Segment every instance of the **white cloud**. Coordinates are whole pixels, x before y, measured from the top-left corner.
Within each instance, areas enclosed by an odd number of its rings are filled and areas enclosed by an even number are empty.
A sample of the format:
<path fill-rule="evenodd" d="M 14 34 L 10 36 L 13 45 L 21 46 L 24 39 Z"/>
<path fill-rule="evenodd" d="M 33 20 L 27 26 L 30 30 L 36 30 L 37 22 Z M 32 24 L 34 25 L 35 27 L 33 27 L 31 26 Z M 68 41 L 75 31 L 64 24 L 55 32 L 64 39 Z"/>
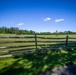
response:
<path fill-rule="evenodd" d="M 64 19 L 56 19 L 55 22 L 65 21 L 64 20 Z"/>
<path fill-rule="evenodd" d="M 50 18 L 46 18 L 44 19 L 43 17 L 43 21 L 50 21 L 52 19 Z"/>
<path fill-rule="evenodd" d="M 19 23 L 16 25 L 20 26 L 24 25 L 24 23 Z"/>

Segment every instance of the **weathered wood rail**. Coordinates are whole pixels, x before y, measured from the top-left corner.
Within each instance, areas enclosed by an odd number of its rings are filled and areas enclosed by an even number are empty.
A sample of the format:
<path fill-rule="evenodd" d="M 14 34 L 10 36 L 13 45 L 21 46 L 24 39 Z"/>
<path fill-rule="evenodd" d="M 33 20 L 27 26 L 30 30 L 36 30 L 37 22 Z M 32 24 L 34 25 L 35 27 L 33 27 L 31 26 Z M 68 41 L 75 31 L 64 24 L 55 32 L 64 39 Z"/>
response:
<path fill-rule="evenodd" d="M 45 35 L 47 36 L 39 36 L 35 34 L 36 35 L 27 36 L 29 35 L 25 36 L 0 36 L 0 55 L 2 55 L 14 53 L 22 53 L 20 52 L 25 53 L 29 51 L 30 52 L 38 53 L 39 49 L 40 51 L 43 50 L 58 50 L 63 49 L 72 50 L 70 49 L 75 50 L 76 50 L 76 38 L 70 37 L 69 36 L 63 37 L 50 37 L 50 34 L 49 36 Z"/>

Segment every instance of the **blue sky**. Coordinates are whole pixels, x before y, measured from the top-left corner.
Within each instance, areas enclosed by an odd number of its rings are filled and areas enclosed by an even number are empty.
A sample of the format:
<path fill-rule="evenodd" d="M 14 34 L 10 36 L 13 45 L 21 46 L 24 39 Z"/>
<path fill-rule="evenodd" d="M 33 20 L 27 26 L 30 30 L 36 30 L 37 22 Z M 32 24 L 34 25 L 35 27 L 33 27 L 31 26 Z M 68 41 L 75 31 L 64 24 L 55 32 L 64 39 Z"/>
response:
<path fill-rule="evenodd" d="M 61 31 L 66 31 L 70 30 L 71 31 L 75 31 L 76 33 L 76 0 L 0 0 L 0 27 L 4 26 L 9 27 L 19 27 L 21 29 L 33 30 L 37 32 L 55 32 L 56 30 Z"/>

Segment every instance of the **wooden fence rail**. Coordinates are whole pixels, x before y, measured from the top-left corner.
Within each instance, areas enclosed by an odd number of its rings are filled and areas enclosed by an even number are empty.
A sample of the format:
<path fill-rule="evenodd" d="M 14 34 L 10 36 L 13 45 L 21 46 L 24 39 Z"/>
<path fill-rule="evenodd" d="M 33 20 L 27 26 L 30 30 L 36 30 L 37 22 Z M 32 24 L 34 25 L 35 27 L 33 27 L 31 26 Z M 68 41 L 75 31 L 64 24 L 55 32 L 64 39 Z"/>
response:
<path fill-rule="evenodd" d="M 54 50 L 59 49 L 76 49 L 76 38 L 70 37 L 69 36 L 63 37 L 57 37 L 59 36 L 54 37 L 50 37 L 50 34 L 49 36 L 45 35 L 47 36 L 39 36 L 35 34 L 36 35 L 26 36 L 0 36 L 0 53 L 5 52 L 12 52 L 21 51 L 25 51 L 23 52 L 30 50 L 32 51 L 33 49 L 37 54 L 38 52 L 38 50 L 44 50 L 45 49 L 52 50 L 56 49 Z"/>

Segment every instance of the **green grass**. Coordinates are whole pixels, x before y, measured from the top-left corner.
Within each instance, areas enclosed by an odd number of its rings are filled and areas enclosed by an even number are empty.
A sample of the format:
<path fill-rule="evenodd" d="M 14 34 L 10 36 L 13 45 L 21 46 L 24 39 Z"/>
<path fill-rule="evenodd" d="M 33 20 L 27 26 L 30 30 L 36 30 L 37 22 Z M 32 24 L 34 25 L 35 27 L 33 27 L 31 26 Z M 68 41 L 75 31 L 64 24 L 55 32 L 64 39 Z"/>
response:
<path fill-rule="evenodd" d="M 64 63 L 71 61 L 75 63 L 76 63 L 76 50 L 52 50 L 54 51 L 43 52 L 41 53 L 40 51 L 39 55 L 34 54 L 21 56 L 19 57 L 2 58 L 0 58 L 0 75 L 37 75 L 37 74 L 39 71 L 43 71 L 44 72 L 47 68 L 51 68 L 55 66 L 57 67 L 61 67 L 65 64 Z M 6 42 L 11 41 L 33 41 L 36 39 L 34 38 L 25 38 L 27 39 L 23 38 L 0 38 L 0 43 L 0 47 L 10 46 L 22 46 L 27 45 L 27 46 L 35 44 L 35 42 L 31 43 L 27 42 L 29 43 L 26 42 L 22 43 L 10 43 L 12 42 L 8 43 L 1 43 L 1 42 L 5 42 L 6 40 Z M 48 48 L 49 51 L 49 48 L 62 47 L 60 44 L 62 43 L 65 44 L 65 42 L 44 42 L 46 43 L 42 42 L 38 42 L 38 44 L 46 44 L 42 46 L 38 46 L 38 48 L 40 48 L 44 50 L 44 49 Z M 12 48 L 4 48 L 2 49 L 0 48 L 0 51 L 10 50 L 14 50 L 24 49 L 24 50 L 23 50 L 20 52 L 18 50 L 18 54 L 19 53 L 23 52 L 25 50 L 25 48 L 37 48 L 34 46 L 29 46 L 31 47 L 26 47 Z M 66 35 L 61 35 L 55 36 L 57 35 L 38 35 L 36 36 L 42 37 L 57 38 L 66 38 Z M 33 35 L 23 35 L 7 34 L 0 34 L 0 36 L 35 36 Z M 55 41 L 55 39 L 43 39 L 39 38 L 36 40 L 41 41 L 52 41 L 50 40 L 54 41 L 53 40 Z M 4 55 L 9 54 L 11 53 L 5 52 L 0 52 L 0 55 Z M 76 35 L 69 35 L 69 37 L 71 37 L 76 38 Z M 65 39 L 58 39 L 61 41 L 65 41 Z M 76 39 L 72 39 L 72 41 L 76 41 Z M 74 45 L 76 46 L 76 44 L 71 44 Z M 71 39 L 70 40 L 71 42 Z M 55 45 L 56 44 L 58 45 Z"/>
<path fill-rule="evenodd" d="M 51 51 L 49 54 L 47 53 L 48 54 L 44 53 L 46 54 L 42 53 L 38 55 L 37 55 L 30 54 L 32 55 L 26 55 L 18 57 L 4 58 L 0 58 L 0 75 L 38 75 L 36 74 L 40 71 L 44 71 L 43 72 L 48 68 L 52 69 L 50 68 L 55 67 L 63 67 L 63 65 L 67 62 L 71 61 L 75 63 L 76 65 L 76 50 L 67 51 L 66 49 L 65 51 L 63 50 L 59 51 Z"/>
<path fill-rule="evenodd" d="M 0 38 L 0 47 L 6 47 L 6 46 L 26 46 L 26 45 L 29 46 L 29 45 L 35 45 L 35 42 L 27 42 L 27 41 L 35 41 L 35 38 Z M 37 41 L 42 41 L 42 42 L 37 42 L 37 45 L 43 45 L 43 46 L 37 46 L 37 48 L 43 49 L 42 48 L 49 47 L 49 48 L 62 47 L 60 44 L 62 44 L 62 43 L 65 44 L 66 39 L 42 39 L 42 38 L 37 38 Z M 37 35 L 37 37 L 48 37 L 48 38 L 66 38 L 66 35 Z M 36 48 L 36 46 L 30 46 L 30 47 L 22 47 L 20 48 L 20 47 L 19 48 L 0 48 L 0 51 L 3 51 L 3 50 L 5 51 L 5 50 L 19 50 L 19 49 L 26 49 L 26 48 Z M 34 36 L 34 35 L 15 35 L 15 34 L 0 34 L 0 36 Z M 69 37 L 73 37 L 74 38 L 76 37 L 76 35 L 69 35 Z M 76 39 L 69 39 L 69 41 L 76 41 Z M 23 41 L 22 43 L 18 42 L 17 43 L 12 41 Z M 0 53 L 0 55 L 5 54 L 5 53 Z M 64 41 L 64 43 L 63 42 L 58 42 L 58 41 Z M 7 42 L 7 43 L 2 43 L 2 42 Z M 71 44 L 73 45 L 76 46 L 75 44 Z M 48 41 L 48 42 L 45 42 L 45 41 Z M 52 41 L 52 42 L 49 42 L 49 41 Z M 53 41 L 56 41 L 56 42 L 53 42 Z M 62 46 L 65 47 L 65 45 Z M 50 45 L 52 45 L 51 47 Z M 8 54 L 7 52 L 6 54 Z M 54 45 L 57 44 L 57 45 Z M 25 41 L 25 42 L 24 41 Z M 44 41 L 44 42 L 43 41 Z M 75 42 L 76 43 L 76 42 Z M 44 44 L 44 45 L 43 44 Z"/>

